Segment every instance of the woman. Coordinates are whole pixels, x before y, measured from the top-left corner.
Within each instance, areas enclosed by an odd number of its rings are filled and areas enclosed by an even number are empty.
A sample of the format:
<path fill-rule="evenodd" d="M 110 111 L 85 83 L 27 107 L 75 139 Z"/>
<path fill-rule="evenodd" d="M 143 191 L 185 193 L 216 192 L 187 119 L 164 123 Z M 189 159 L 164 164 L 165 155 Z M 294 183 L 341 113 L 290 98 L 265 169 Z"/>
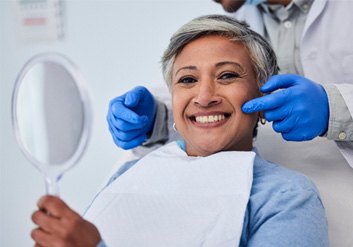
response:
<path fill-rule="evenodd" d="M 176 129 L 184 139 L 176 143 L 171 143 L 149 154 L 140 160 L 130 162 L 121 167 L 94 201 L 85 214 L 95 225 L 80 217 L 58 198 L 47 196 L 39 201 L 39 210 L 33 214 L 32 219 L 39 227 L 31 233 L 38 246 L 48 246 L 58 242 L 63 246 L 104 246 L 102 239 L 110 246 L 264 246 L 328 246 L 327 225 L 324 209 L 315 186 L 304 176 L 264 160 L 253 152 L 252 140 L 256 133 L 257 120 L 261 117 L 256 114 L 246 115 L 240 109 L 245 102 L 260 95 L 259 88 L 269 77 L 277 72 L 277 64 L 274 53 L 266 41 L 243 24 L 228 17 L 216 15 L 197 18 L 186 24 L 174 34 L 162 60 L 164 77 L 172 94 L 173 115 Z M 113 125 L 115 120 L 112 111 L 108 117 Z"/>

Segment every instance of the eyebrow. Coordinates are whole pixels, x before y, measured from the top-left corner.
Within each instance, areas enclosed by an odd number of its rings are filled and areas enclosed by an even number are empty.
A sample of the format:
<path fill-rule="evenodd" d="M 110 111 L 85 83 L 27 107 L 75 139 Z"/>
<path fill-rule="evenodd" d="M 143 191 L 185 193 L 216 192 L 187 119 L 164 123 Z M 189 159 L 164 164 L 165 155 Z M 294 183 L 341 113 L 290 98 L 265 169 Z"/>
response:
<path fill-rule="evenodd" d="M 225 65 L 233 65 L 243 70 L 243 68 L 239 63 L 230 61 L 221 61 L 223 62 L 216 63 L 215 67 L 217 67 L 215 68 L 221 67 Z M 197 67 L 195 66 L 185 66 L 180 68 L 175 72 L 175 76 L 182 70 L 197 70 Z"/>
<path fill-rule="evenodd" d="M 175 77 L 181 70 L 197 70 L 197 67 L 195 66 L 184 66 L 186 67 L 182 67 L 178 69 L 175 73 Z"/>
<path fill-rule="evenodd" d="M 243 67 L 239 63 L 231 61 L 223 61 L 218 63 L 217 62 L 216 67 L 221 67 L 225 65 L 230 65 L 228 64 L 233 65 L 237 67 L 238 67 L 243 70 Z"/>

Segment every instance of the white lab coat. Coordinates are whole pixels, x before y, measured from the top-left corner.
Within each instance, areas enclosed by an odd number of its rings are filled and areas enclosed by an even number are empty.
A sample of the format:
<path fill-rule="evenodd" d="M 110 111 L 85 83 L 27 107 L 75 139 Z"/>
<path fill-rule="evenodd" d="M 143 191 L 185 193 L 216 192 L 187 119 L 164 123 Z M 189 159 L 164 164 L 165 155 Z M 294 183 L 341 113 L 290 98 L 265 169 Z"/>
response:
<path fill-rule="evenodd" d="M 353 1 L 329 0 L 315 0 L 312 5 L 307 17 L 303 32 L 300 50 L 302 66 L 304 71 L 304 76 L 318 83 L 326 84 L 333 83 L 336 85 L 347 105 L 351 115 L 353 115 L 353 33 L 352 31 L 353 17 L 352 13 L 353 9 Z M 264 25 L 261 12 L 256 7 L 249 5 L 244 5 L 236 14 L 237 19 L 242 19 L 248 22 L 252 29 L 263 35 L 264 33 Z M 353 167 L 353 142 L 337 142 L 337 146 L 351 167 Z"/>

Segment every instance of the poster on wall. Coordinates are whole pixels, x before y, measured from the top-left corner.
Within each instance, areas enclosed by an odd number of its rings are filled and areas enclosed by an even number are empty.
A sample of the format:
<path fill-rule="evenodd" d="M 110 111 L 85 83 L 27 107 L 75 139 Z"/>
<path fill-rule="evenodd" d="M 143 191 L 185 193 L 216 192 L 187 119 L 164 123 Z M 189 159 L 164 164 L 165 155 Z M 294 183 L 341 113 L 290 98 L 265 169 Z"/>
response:
<path fill-rule="evenodd" d="M 18 36 L 20 40 L 25 42 L 38 41 L 52 41 L 59 40 L 64 38 L 64 21 L 63 14 L 64 8 L 62 0 L 20 0 L 16 2 L 17 22 Z"/>

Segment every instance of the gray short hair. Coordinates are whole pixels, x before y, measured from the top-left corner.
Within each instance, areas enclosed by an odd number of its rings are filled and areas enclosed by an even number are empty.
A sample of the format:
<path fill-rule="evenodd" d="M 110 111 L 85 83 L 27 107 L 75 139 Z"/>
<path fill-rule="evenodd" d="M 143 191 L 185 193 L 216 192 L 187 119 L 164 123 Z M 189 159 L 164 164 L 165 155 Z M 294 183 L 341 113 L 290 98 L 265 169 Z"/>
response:
<path fill-rule="evenodd" d="M 278 66 L 275 54 L 269 43 L 261 36 L 257 33 L 251 30 L 247 24 L 236 20 L 230 17 L 222 15 L 206 15 L 194 19 L 184 25 L 174 33 L 170 40 L 169 46 L 164 53 L 162 59 L 162 64 L 163 76 L 170 90 L 171 89 L 172 81 L 172 68 L 176 57 L 187 44 L 194 40 L 207 35 L 217 35 L 226 37 L 234 41 L 240 41 L 248 49 L 250 58 L 257 77 L 259 86 L 265 83 L 269 78 L 271 76 L 278 73 Z"/>

